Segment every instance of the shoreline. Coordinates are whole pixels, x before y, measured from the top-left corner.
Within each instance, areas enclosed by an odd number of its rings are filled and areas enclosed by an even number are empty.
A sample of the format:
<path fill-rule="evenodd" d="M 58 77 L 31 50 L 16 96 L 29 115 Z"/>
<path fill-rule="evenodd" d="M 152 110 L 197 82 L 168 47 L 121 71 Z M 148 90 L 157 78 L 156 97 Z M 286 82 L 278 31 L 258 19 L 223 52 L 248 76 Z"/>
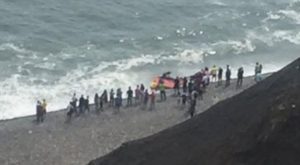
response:
<path fill-rule="evenodd" d="M 59 111 L 52 112 L 48 112 L 44 123 L 40 124 L 35 124 L 35 116 L 29 116 L 7 120 L 0 121 L 0 132 L 1 136 L 0 141 L 0 164 L 11 164 L 38 165 L 42 164 L 49 165 L 57 164 L 72 165 L 79 165 L 86 164 L 90 161 L 111 152 L 126 142 L 146 137 L 152 135 L 189 119 L 187 115 L 187 107 L 183 107 L 178 105 L 176 97 L 168 97 L 166 102 L 157 102 L 155 110 L 151 111 L 147 109 L 143 109 L 139 106 L 135 107 L 122 107 L 117 115 L 111 108 L 106 108 L 98 116 L 91 106 L 91 112 L 72 118 L 71 123 L 65 123 L 66 111 L 63 109 Z M 209 108 L 219 102 L 242 92 L 255 84 L 253 77 L 245 77 L 243 88 L 236 89 L 236 81 L 232 79 L 232 85 L 226 88 L 222 87 L 217 88 L 212 84 L 209 86 L 207 91 L 204 95 L 204 100 L 198 102 L 197 107 L 196 114 L 204 112 Z M 172 90 L 167 93 L 173 94 Z"/>
<path fill-rule="evenodd" d="M 32 115 L 24 116 L 15 117 L 15 118 L 4 119 L 0 119 L 0 123 L 3 122 L 7 121 L 16 120 L 24 118 L 35 118 L 35 114 Z M 61 113 L 66 112 L 66 108 L 62 108 L 63 109 L 49 111 L 48 110 L 47 115 L 49 114 L 56 113 Z M 262 74 L 262 77 L 266 78 L 267 77 L 271 75 L 276 72 L 270 72 Z M 244 79 L 250 79 L 255 77 L 253 76 L 248 76 L 244 77 Z M 89 104 L 92 110 L 94 108 L 95 104 L 93 103 L 94 104 Z M 232 81 L 236 81 L 237 79 L 235 76 L 234 78 L 230 80 Z M 127 99 L 125 98 L 124 98 L 123 101 L 124 104 Z M 90 101 L 94 99 L 91 96 Z M 215 83 L 216 82 L 211 82 L 211 85 Z M 172 89 L 170 89 L 166 91 L 172 91 Z M 124 108 L 125 107 L 124 105 L 120 108 Z M 221 81 L 224 83 L 225 81 L 226 80 Z M 67 107 L 68 103 L 66 103 L 66 107 Z M 33 111 L 35 111 L 34 108 Z M 166 92 L 168 93 L 170 92 Z M 157 95 L 158 97 L 158 94 Z M 134 102 L 134 99 L 133 100 Z"/>
<path fill-rule="evenodd" d="M 16 120 L 24 118 L 35 118 L 35 114 L 31 115 L 23 116 L 21 116 L 13 118 L 5 119 L 0 119 L 0 125 L 3 122 L 7 121 Z M 66 112 L 66 108 L 62 108 L 63 109 L 49 111 L 48 110 L 47 115 L 49 114 L 56 113 L 61 113 Z M 262 78 L 263 76 L 264 78 L 269 76 L 274 73 L 276 72 L 270 72 L 262 74 Z M 248 76 L 244 77 L 244 79 L 250 79 L 255 77 L 253 76 Z M 89 104 L 92 110 L 94 108 L 95 104 L 93 103 L 94 104 Z M 234 78 L 230 80 L 232 81 L 236 81 L 237 79 L 235 76 Z M 123 103 L 125 103 L 127 99 L 125 99 L 127 98 L 123 99 Z M 127 108 L 124 105 L 120 108 Z M 90 101 L 94 99 L 91 96 Z M 216 82 L 212 82 L 211 85 L 215 83 Z M 171 89 L 167 90 L 169 91 L 173 90 Z M 66 107 L 67 107 L 68 103 L 66 103 Z M 223 84 L 225 81 L 226 80 L 223 80 Z M 32 110 L 35 111 L 35 109 Z M 168 91 L 167 93 L 169 93 Z M 157 95 L 159 95 L 158 93 Z M 134 99 L 133 100 L 134 102 Z"/>

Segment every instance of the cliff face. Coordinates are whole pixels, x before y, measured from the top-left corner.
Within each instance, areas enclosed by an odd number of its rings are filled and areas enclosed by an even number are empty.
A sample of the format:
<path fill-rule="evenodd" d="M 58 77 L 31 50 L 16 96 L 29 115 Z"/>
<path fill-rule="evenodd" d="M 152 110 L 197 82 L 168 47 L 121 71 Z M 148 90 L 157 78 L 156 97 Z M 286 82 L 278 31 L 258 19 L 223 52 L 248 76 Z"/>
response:
<path fill-rule="evenodd" d="M 190 120 L 152 136 L 139 140 L 127 143 L 108 155 L 90 162 L 89 165 L 199 165 L 295 165 L 300 163 L 300 58 L 280 71 L 242 93 L 219 103 L 203 113 Z"/>

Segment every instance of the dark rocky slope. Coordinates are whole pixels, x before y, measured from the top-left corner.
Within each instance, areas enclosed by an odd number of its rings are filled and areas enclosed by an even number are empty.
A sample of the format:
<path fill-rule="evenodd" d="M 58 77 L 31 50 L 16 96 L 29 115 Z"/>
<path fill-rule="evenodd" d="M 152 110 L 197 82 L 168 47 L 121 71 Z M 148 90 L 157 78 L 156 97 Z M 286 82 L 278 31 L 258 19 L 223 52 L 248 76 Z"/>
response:
<path fill-rule="evenodd" d="M 190 120 L 147 138 L 127 143 L 118 149 L 106 156 L 90 162 L 89 165 L 296 165 L 300 164 L 300 58 L 280 71 L 242 93 L 219 103 L 203 113 Z"/>

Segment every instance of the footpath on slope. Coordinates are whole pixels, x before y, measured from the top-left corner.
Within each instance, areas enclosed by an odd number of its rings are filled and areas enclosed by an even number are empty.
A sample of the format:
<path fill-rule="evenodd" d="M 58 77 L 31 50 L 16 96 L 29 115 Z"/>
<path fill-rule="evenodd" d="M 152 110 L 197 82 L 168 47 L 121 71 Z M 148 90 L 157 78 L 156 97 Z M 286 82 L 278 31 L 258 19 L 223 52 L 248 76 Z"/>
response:
<path fill-rule="evenodd" d="M 156 104 L 156 110 L 153 111 L 143 110 L 139 107 L 122 108 L 120 114 L 114 114 L 112 109 L 105 108 L 103 112 L 97 115 L 92 108 L 91 113 L 75 118 L 68 124 L 65 123 L 66 112 L 64 110 L 55 112 L 48 113 L 44 124 L 37 125 L 34 123 L 35 117 L 26 117 L 5 121 L 0 121 L 0 165 L 16 165 L 20 164 L 25 165 L 80 165 L 85 164 L 91 160 L 108 153 L 119 147 L 123 143 L 151 135 L 189 119 L 185 114 L 187 109 L 183 109 L 177 105 L 177 98 L 169 97 L 166 102 Z M 225 89 L 222 87 L 216 88 L 212 84 L 208 89 L 203 101 L 198 102 L 197 109 L 197 113 L 203 112 L 217 102 L 235 95 L 255 84 L 253 77 L 245 78 L 243 89 L 235 89 L 235 79 L 231 86 Z"/>

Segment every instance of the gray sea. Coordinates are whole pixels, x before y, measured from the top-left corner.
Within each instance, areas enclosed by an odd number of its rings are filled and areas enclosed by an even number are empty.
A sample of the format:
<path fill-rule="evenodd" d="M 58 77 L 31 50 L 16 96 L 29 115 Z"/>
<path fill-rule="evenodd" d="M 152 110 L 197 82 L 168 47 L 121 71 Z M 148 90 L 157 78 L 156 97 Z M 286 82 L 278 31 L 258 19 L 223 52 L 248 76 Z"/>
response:
<path fill-rule="evenodd" d="M 300 56 L 300 0 L 152 0 L 82 0 L 78 1 L 68 0 L 0 0 L 0 119 L 6 119 L 34 114 L 36 100 L 44 98 L 48 100 L 50 111 L 61 109 L 66 107 L 73 93 L 88 95 L 92 98 L 96 91 L 100 93 L 105 89 L 121 87 L 124 91 L 130 86 L 142 83 L 149 85 L 151 79 L 165 71 L 172 71 L 174 76 L 190 75 L 206 66 L 210 67 L 215 64 L 219 66 L 231 65 L 234 75 L 237 67 L 244 66 L 247 75 L 253 74 L 254 63 L 259 60 L 264 66 L 264 72 L 276 71 Z"/>

